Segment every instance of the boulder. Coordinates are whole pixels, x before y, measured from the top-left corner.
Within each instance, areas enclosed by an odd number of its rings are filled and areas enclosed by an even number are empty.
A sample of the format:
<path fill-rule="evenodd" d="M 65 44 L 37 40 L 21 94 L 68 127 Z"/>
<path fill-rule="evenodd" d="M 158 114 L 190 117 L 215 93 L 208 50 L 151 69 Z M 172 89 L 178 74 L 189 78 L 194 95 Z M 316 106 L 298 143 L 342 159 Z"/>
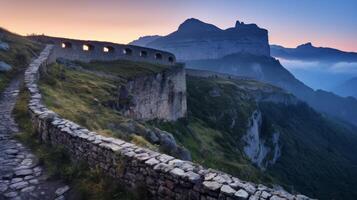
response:
<path fill-rule="evenodd" d="M 10 49 L 9 45 L 7 43 L 0 41 L 0 50 L 7 51 Z"/>
<path fill-rule="evenodd" d="M 10 65 L 2 61 L 0 61 L 0 72 L 6 72 L 11 70 L 12 68 Z"/>

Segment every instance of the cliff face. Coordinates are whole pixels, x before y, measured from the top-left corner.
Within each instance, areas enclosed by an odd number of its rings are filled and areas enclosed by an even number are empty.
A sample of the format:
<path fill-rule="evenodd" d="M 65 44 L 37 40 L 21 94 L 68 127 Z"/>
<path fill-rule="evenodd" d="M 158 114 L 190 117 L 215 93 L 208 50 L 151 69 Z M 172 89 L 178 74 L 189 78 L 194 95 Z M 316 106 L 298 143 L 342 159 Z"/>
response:
<path fill-rule="evenodd" d="M 214 59 L 223 57 L 223 56 L 235 53 L 248 53 L 258 55 L 270 56 L 270 48 L 268 42 L 268 34 L 267 30 L 259 28 L 256 24 L 247 24 L 237 21 L 235 27 L 230 28 L 223 30 L 213 25 L 202 22 L 196 19 L 188 19 L 179 26 L 178 30 L 166 36 L 158 38 L 148 43 L 144 39 L 142 44 L 137 39 L 134 44 L 160 49 L 174 53 L 178 60 Z"/>
<path fill-rule="evenodd" d="M 142 119 L 146 120 L 153 119 L 161 119 L 171 121 L 176 120 L 180 118 L 185 117 L 187 109 L 186 100 L 186 86 L 185 71 L 182 66 L 176 66 L 153 75 L 137 77 L 129 80 L 126 85 L 122 86 L 119 90 L 119 104 L 125 115 L 138 119 Z"/>

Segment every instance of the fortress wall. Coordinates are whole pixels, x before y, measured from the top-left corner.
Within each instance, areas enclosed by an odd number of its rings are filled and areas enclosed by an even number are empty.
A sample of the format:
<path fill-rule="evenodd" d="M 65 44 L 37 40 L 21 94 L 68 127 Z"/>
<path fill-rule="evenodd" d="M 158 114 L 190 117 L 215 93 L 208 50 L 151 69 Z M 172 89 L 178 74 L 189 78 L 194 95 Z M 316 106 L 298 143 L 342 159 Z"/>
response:
<path fill-rule="evenodd" d="M 55 113 L 44 106 L 41 100 L 41 95 L 37 83 L 39 76 L 39 68 L 45 66 L 52 47 L 51 45 L 47 45 L 45 49 L 38 58 L 31 63 L 25 74 L 25 80 L 26 86 L 30 94 L 30 100 L 28 104 L 32 122 L 35 129 L 39 134 L 41 142 L 56 146 L 61 145 L 69 152 L 73 159 L 83 160 L 92 168 L 98 168 L 128 188 L 139 188 L 147 190 L 152 199 L 185 199 L 206 200 L 219 199 L 223 200 L 244 199 L 264 199 L 277 200 L 286 199 L 297 200 L 310 199 L 302 195 L 293 195 L 284 191 L 271 189 L 263 185 L 259 185 L 244 181 L 225 173 L 216 170 L 208 169 L 194 163 L 180 160 L 170 156 L 139 147 L 133 144 L 125 142 L 119 139 L 102 136 L 68 120 L 62 118 Z"/>
<path fill-rule="evenodd" d="M 109 61 L 122 59 L 127 60 L 142 62 L 146 62 L 167 65 L 176 65 L 176 60 L 175 55 L 171 53 L 154 49 L 130 45 L 126 45 L 107 42 L 92 41 L 80 40 L 69 39 L 63 38 L 59 38 L 44 36 L 29 36 L 30 39 L 36 40 L 44 43 L 53 44 L 54 46 L 48 62 L 54 62 L 56 59 L 61 57 L 70 60 L 76 60 L 80 61 L 89 62 L 94 60 L 98 60 Z M 83 45 L 88 45 L 89 49 L 88 51 L 83 51 Z M 104 53 L 104 47 L 107 47 L 109 51 Z M 64 44 L 66 46 L 61 46 Z"/>

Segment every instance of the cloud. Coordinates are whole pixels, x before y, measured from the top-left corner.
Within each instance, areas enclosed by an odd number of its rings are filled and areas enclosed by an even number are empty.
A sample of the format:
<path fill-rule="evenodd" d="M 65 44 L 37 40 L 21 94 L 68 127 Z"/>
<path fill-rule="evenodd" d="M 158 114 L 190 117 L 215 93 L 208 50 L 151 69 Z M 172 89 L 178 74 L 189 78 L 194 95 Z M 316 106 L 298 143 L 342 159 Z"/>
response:
<path fill-rule="evenodd" d="M 280 58 L 277 57 L 277 58 L 284 67 L 288 69 L 309 69 L 314 70 L 319 69 L 321 68 L 321 64 L 317 61 L 309 61 L 295 60 L 291 60 Z"/>
<path fill-rule="evenodd" d="M 298 70 L 311 71 L 328 73 L 335 74 L 336 74 L 357 75 L 357 62 L 342 62 L 327 64 L 329 63 L 323 63 L 316 61 L 291 60 L 279 58 L 277 58 L 286 69 L 291 70 Z"/>
<path fill-rule="evenodd" d="M 330 72 L 335 73 L 352 74 L 357 74 L 357 62 L 350 62 L 352 63 L 344 62 L 338 62 L 340 63 L 333 64 L 329 69 Z"/>

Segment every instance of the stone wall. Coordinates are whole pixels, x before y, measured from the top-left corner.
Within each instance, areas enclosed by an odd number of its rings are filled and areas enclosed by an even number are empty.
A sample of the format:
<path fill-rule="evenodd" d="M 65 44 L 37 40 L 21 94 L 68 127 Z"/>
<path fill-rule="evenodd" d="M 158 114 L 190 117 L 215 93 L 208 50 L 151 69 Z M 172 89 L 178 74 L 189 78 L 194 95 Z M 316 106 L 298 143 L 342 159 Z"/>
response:
<path fill-rule="evenodd" d="M 272 200 L 287 199 L 309 199 L 302 195 L 293 195 L 280 190 L 275 190 L 259 185 L 243 181 L 226 173 L 210 169 L 206 169 L 199 165 L 186 161 L 179 160 L 165 154 L 158 153 L 115 138 L 105 137 L 90 131 L 68 120 L 62 118 L 55 113 L 46 108 L 41 101 L 41 95 L 37 83 L 39 76 L 38 72 L 41 65 L 46 65 L 48 57 L 53 46 L 48 45 L 38 58 L 31 63 L 25 74 L 25 80 L 26 86 L 30 93 L 29 110 L 34 127 L 40 135 L 40 140 L 45 143 L 56 146 L 60 145 L 69 151 L 73 159 L 80 159 L 87 162 L 90 167 L 94 168 L 98 167 L 119 182 L 129 188 L 141 187 L 147 190 L 153 199 L 199 199 L 203 200 L 216 199 L 268 199 Z"/>
<path fill-rule="evenodd" d="M 58 58 L 64 58 L 70 60 L 75 60 L 87 62 L 94 60 L 98 60 L 109 61 L 122 59 L 142 62 L 146 62 L 159 64 L 170 65 L 176 65 L 176 59 L 174 54 L 167 52 L 149 48 L 135 46 L 133 45 L 126 45 L 107 42 L 92 41 L 84 40 L 78 40 L 45 36 L 29 36 L 30 39 L 45 43 L 52 44 L 54 45 L 52 52 L 47 62 L 54 62 Z M 87 45 L 88 49 L 87 51 L 83 50 L 83 45 Z M 107 52 L 103 51 L 105 47 Z"/>

